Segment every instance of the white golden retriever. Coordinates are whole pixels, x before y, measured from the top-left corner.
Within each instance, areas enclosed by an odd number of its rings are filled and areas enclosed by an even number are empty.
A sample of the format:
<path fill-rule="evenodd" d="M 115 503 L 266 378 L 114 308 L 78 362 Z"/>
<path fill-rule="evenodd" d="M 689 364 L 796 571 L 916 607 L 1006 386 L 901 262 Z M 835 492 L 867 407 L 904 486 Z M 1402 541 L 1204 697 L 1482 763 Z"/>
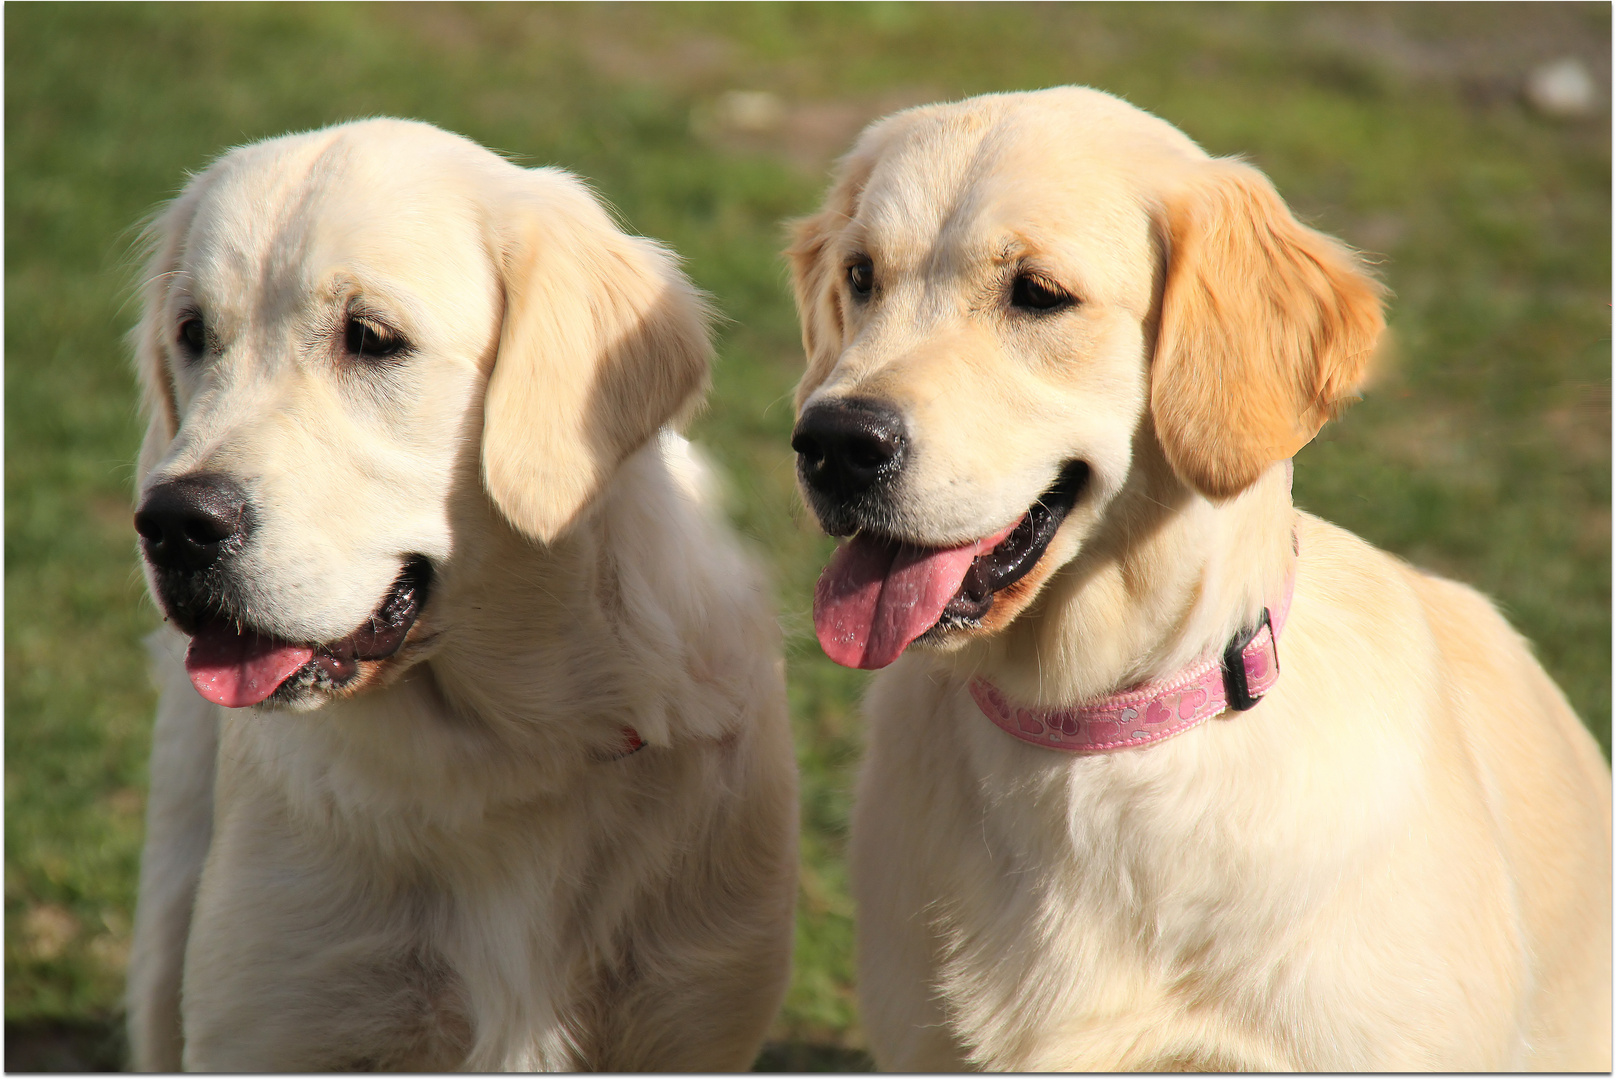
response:
<path fill-rule="evenodd" d="M 1520 639 L 1475 591 L 1419 572 L 1291 505 L 1288 460 L 1360 383 L 1382 324 L 1380 288 L 1344 246 L 1297 223 L 1263 175 L 1236 160 L 1213 160 L 1170 125 L 1094 90 L 1064 88 L 909 110 L 871 126 L 844 160 L 822 211 L 799 224 L 791 256 L 808 360 L 794 439 L 805 496 L 829 532 L 848 536 L 816 590 L 816 628 L 829 655 L 850 666 L 885 667 L 867 697 L 868 753 L 858 788 L 851 840 L 863 1018 L 879 1064 L 903 1070 L 1421 1070 L 1610 1068 L 1610 774 L 1593 741 Z"/>
<path fill-rule="evenodd" d="M 150 589 L 172 626 L 155 641 L 161 692 L 128 1004 L 134 1063 L 148 1069 L 737 1069 L 750 1065 L 787 982 L 795 889 L 795 781 L 775 623 L 761 582 L 721 525 L 701 465 L 665 424 L 695 406 L 705 385 L 708 350 L 703 305 L 666 250 L 618 230 L 579 180 L 553 169 L 522 169 L 463 139 L 420 123 L 375 119 L 234 149 L 193 179 L 156 221 L 136 347 L 151 425 L 140 456 L 138 523 Z"/>

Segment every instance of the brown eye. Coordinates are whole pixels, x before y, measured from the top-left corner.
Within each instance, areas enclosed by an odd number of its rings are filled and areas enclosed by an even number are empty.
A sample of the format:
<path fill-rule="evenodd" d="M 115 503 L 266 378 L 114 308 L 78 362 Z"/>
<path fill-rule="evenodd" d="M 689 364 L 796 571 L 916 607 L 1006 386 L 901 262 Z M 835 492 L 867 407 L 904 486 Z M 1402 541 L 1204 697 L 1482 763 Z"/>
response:
<path fill-rule="evenodd" d="M 177 341 L 192 357 L 199 357 L 205 350 L 207 342 L 207 334 L 205 324 L 199 316 L 191 315 L 180 323 Z"/>
<path fill-rule="evenodd" d="M 384 359 L 396 356 L 408 350 L 409 344 L 400 334 L 371 317 L 359 316 L 349 316 L 345 328 L 345 345 L 348 352 L 356 358 L 365 359 Z"/>
<path fill-rule="evenodd" d="M 873 288 L 874 278 L 873 263 L 867 258 L 854 263 L 848 267 L 847 275 L 849 284 L 856 296 L 868 296 Z"/>
<path fill-rule="evenodd" d="M 1073 298 L 1049 282 L 1032 274 L 1022 274 L 1015 279 L 1012 288 L 1010 302 L 1013 307 L 1037 311 L 1046 311 L 1074 304 Z"/>

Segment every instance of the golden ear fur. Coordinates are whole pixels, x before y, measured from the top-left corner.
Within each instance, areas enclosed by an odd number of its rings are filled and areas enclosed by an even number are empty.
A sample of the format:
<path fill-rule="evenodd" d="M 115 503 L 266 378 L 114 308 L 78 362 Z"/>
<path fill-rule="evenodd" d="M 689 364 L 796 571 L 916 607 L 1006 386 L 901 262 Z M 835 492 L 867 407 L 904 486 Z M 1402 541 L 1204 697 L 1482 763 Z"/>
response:
<path fill-rule="evenodd" d="M 533 170 L 532 186 L 522 192 L 499 231 L 505 293 L 505 311 L 497 358 L 486 391 L 482 451 L 483 478 L 490 497 L 511 524 L 532 539 L 547 544 L 570 525 L 626 459 L 705 389 L 710 351 L 706 308 L 672 256 L 652 241 L 623 234 L 577 180 L 549 170 Z"/>
<path fill-rule="evenodd" d="M 1160 443 L 1177 474 L 1204 494 L 1222 498 L 1246 488 L 1271 462 L 1292 456 L 1350 399 L 1364 380 L 1383 323 L 1383 288 L 1344 244 L 1298 223 L 1267 178 L 1249 165 L 1226 159 L 1206 162 L 1164 200 L 1162 210 L 1167 258 L 1160 320 L 1152 369 L 1151 411 Z"/>
<path fill-rule="evenodd" d="M 791 223 L 791 244 L 785 251 L 790 269 L 807 365 L 804 376 L 797 385 L 795 403 L 799 410 L 804 399 L 831 373 L 843 345 L 844 320 L 838 284 L 842 270 L 829 246 L 856 211 L 858 198 L 869 179 L 874 163 L 875 151 L 855 149 L 844 161 L 820 211 Z"/>

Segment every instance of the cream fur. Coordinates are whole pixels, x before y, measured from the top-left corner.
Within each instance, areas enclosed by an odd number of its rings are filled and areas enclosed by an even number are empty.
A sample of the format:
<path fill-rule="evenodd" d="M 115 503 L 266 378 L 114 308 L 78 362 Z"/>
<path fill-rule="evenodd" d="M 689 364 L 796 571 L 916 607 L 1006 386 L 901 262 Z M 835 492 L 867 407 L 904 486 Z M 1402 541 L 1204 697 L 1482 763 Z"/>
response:
<path fill-rule="evenodd" d="M 665 423 L 693 405 L 706 378 L 707 342 L 701 303 L 666 251 L 618 230 L 580 182 L 556 169 L 521 169 L 466 141 L 423 124 L 375 119 L 235 149 L 196 177 L 155 221 L 137 350 L 151 424 L 141 457 L 140 490 L 190 472 L 226 472 L 247 488 L 258 522 L 232 582 L 257 625 L 290 640 L 334 640 L 374 610 L 409 552 L 429 556 L 436 572 L 422 617 L 394 658 L 364 663 L 354 686 L 300 698 L 295 709 L 218 709 L 194 692 L 182 668 L 186 639 L 167 628 L 152 643 L 161 691 L 128 1009 L 136 1066 L 267 1072 L 352 1069 L 738 1069 L 750 1065 L 787 984 L 795 890 L 795 782 L 777 631 L 763 582 L 724 527 L 700 459 Z M 343 319 L 361 304 L 413 342 L 407 356 L 370 367 L 341 352 Z M 207 356 L 189 361 L 172 344 L 186 312 L 204 316 L 212 336 Z M 646 740 L 643 751 L 615 758 L 626 726 Z"/>
<path fill-rule="evenodd" d="M 1525 644 L 1478 593 L 1425 574 L 1292 506 L 1283 463 L 1360 384 L 1380 325 L 1380 288 L 1345 247 L 1297 223 L 1255 169 L 1210 158 L 1168 124 L 1094 90 L 1063 88 L 909 110 L 871 126 L 846 158 L 821 212 L 799 224 L 791 255 L 808 361 L 798 406 L 850 394 L 900 408 L 909 436 L 891 532 L 919 544 L 961 543 L 1013 522 L 1069 459 L 1089 462 L 1091 481 L 1024 591 L 998 600 L 979 630 L 914 647 L 876 678 L 866 701 L 868 752 L 858 785 L 851 844 L 863 1020 L 879 1065 L 896 1070 L 1610 1070 L 1610 773 L 1594 743 Z M 1265 701 L 1147 749 L 1078 757 L 1023 744 L 998 729 L 976 709 L 965 686 L 983 675 L 1026 704 L 1072 704 L 1174 671 L 1220 646 L 1276 597 L 1294 568 L 1294 604 L 1278 648 L 1283 675 Z M 1009 281 L 1030 266 L 1080 302 L 1038 317 L 1008 307 Z M 845 268 L 863 256 L 874 266 L 870 300 L 850 295 Z"/>

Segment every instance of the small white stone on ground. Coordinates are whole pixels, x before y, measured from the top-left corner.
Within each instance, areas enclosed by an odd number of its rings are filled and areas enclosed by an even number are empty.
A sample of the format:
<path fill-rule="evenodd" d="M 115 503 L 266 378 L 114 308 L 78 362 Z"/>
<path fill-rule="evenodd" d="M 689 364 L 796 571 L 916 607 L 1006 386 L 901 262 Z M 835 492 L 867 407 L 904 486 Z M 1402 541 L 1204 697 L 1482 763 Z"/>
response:
<path fill-rule="evenodd" d="M 1598 93 L 1593 80 L 1587 69 L 1578 59 L 1562 58 L 1536 67 L 1526 77 L 1525 96 L 1528 103 L 1540 113 L 1553 117 L 1578 117 L 1590 115 L 1599 106 Z"/>

